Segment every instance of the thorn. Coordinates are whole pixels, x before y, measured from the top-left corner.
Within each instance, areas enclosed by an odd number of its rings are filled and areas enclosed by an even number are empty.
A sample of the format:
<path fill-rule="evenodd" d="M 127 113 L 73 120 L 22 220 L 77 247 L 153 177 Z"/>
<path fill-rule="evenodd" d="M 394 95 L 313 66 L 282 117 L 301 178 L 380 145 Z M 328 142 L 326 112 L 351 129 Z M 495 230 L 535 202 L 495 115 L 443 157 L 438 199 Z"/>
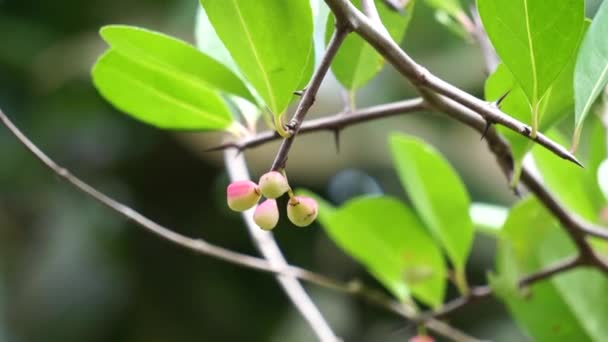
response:
<path fill-rule="evenodd" d="M 580 167 L 583 168 L 585 168 L 585 166 L 573 155 L 569 153 L 566 153 L 564 157 L 566 159 L 574 163 Z"/>
<path fill-rule="evenodd" d="M 306 90 L 306 88 L 305 88 L 301 90 L 294 91 L 293 94 L 297 96 L 303 96 L 303 95 Z"/>
<path fill-rule="evenodd" d="M 486 120 L 486 124 L 481 136 L 480 141 L 483 141 L 485 137 L 486 137 L 489 130 L 493 123 L 492 121 L 488 120 Z"/>
<path fill-rule="evenodd" d="M 514 195 L 519 198 L 522 198 L 522 195 L 519 189 L 519 187 L 520 186 L 516 185 L 515 186 L 511 188 L 513 192 Z"/>
<path fill-rule="evenodd" d="M 340 129 L 334 129 L 333 131 L 334 137 L 334 141 L 336 149 L 336 151 L 339 155 L 340 149 Z"/>
<path fill-rule="evenodd" d="M 495 101 L 493 103 L 496 107 L 500 108 L 500 107 L 502 103 L 509 94 L 510 94 L 511 90 L 512 89 L 510 89 L 501 96 Z"/>

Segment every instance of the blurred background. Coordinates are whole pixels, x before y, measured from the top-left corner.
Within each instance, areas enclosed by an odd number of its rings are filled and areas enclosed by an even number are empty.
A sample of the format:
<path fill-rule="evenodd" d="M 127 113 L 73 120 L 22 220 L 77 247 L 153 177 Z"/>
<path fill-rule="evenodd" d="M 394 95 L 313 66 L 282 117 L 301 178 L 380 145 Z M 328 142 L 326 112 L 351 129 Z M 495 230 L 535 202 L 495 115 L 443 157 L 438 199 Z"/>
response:
<path fill-rule="evenodd" d="M 311 341 L 315 338 L 271 276 L 187 252 L 144 231 L 73 189 L 38 163 L 3 127 L 0 131 L 0 342 L 59 341 Z M 140 123 L 114 110 L 96 93 L 88 74 L 97 56 L 106 48 L 97 33 L 101 26 L 113 23 L 136 25 L 163 32 L 193 42 L 197 0 L 60 0 L 50 1 L 0 0 L 0 106 L 29 137 L 51 156 L 81 178 L 160 223 L 186 235 L 203 239 L 243 253 L 256 254 L 240 216 L 227 210 L 224 199 L 227 182 L 220 153 L 202 152 L 222 140 L 215 134 L 169 133 Z M 514 199 L 486 146 L 472 130 L 432 113 L 392 118 L 344 130 L 339 154 L 334 147 L 332 134 L 322 132 L 298 138 L 289 161 L 290 180 L 297 186 L 309 188 L 338 204 L 358 194 L 384 192 L 407 200 L 392 168 L 386 135 L 398 131 L 421 136 L 439 148 L 459 171 L 475 201 L 509 205 Z M 403 45 L 412 56 L 441 77 L 481 97 L 485 77 L 478 48 L 451 34 L 435 21 L 431 10 L 419 3 Z M 404 341 L 415 332 L 415 326 L 366 303 L 328 290 L 307 285 L 308 291 L 337 332 L 346 341 Z M 284 224 L 274 232 L 289 262 L 346 281 L 357 278 L 374 287 L 381 288 L 361 267 L 337 248 L 317 225 L 303 230 Z M 471 306 L 450 319 L 450 323 L 480 338 L 512 341 L 524 338 L 497 302 Z M 412 88 L 389 67 L 360 92 L 357 101 L 359 107 L 413 97 Z M 493 265 L 493 239 L 479 235 L 469 265 L 471 284 L 482 284 Z M 334 79 L 326 81 L 311 117 L 339 112 L 342 107 L 340 92 Z M 246 153 L 255 179 L 268 168 L 278 146 L 270 144 Z"/>

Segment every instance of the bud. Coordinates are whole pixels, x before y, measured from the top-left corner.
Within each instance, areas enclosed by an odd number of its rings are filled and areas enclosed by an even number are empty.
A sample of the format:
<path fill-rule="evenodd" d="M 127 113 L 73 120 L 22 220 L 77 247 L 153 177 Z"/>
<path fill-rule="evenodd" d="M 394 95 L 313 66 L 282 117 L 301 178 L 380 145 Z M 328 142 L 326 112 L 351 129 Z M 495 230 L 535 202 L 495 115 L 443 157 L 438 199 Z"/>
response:
<path fill-rule="evenodd" d="M 259 190 L 258 186 L 254 182 L 247 180 L 241 181 L 236 181 L 230 184 L 227 188 L 227 201 L 229 208 L 235 211 L 243 211 L 248 209 L 252 207 L 257 203 L 261 196 Z"/>
<path fill-rule="evenodd" d="M 279 219 L 279 213 L 277 205 L 276 200 L 272 199 L 268 199 L 263 202 L 257 206 L 253 216 L 254 220 L 259 227 L 265 230 L 270 230 L 274 228 L 277 224 Z"/>
<path fill-rule="evenodd" d="M 259 183 L 261 193 L 267 198 L 277 198 L 281 196 L 290 189 L 286 178 L 280 172 L 274 171 L 270 171 L 261 176 Z"/>
<path fill-rule="evenodd" d="M 425 335 L 418 335 L 409 339 L 409 342 L 434 342 L 434 340 L 431 336 Z"/>
<path fill-rule="evenodd" d="M 318 211 L 318 207 L 316 201 L 311 198 L 303 196 L 296 196 L 288 201 L 287 210 L 288 217 L 291 222 L 295 225 L 300 227 L 304 227 L 309 225 L 316 219 Z"/>

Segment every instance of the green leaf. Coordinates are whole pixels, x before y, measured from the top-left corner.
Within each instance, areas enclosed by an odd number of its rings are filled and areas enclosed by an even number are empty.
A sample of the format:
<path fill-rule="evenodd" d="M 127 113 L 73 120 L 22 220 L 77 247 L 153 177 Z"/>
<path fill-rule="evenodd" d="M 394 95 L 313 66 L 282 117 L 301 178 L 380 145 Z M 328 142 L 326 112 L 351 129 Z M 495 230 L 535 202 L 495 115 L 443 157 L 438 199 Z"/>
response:
<path fill-rule="evenodd" d="M 470 215 L 475 227 L 478 231 L 489 235 L 494 236 L 500 231 L 508 214 L 508 209 L 501 206 L 477 202 L 479 203 L 472 203 L 469 210 Z"/>
<path fill-rule="evenodd" d="M 604 196 L 604 197 L 608 202 L 608 159 L 605 159 L 599 166 L 597 170 L 597 179 L 599 187 L 599 188 Z"/>
<path fill-rule="evenodd" d="M 608 327 L 600 322 L 608 313 L 608 307 L 604 294 L 608 289 L 608 280 L 595 270 L 577 269 L 534 284 L 521 293 L 502 291 L 496 293 L 503 300 L 519 324 L 524 327 L 534 340 L 541 341 L 600 341 L 606 336 Z M 499 276 L 504 272 L 509 272 L 504 277 L 509 277 L 514 280 L 512 272 L 517 268 L 518 278 L 536 271 L 565 258 L 577 254 L 573 244 L 556 221 L 536 199 L 530 197 L 517 204 L 512 210 L 501 232 L 497 257 Z M 515 264 L 505 269 L 505 263 Z"/>
<path fill-rule="evenodd" d="M 589 156 L 587 161 L 585 164 L 592 174 L 596 172 L 601 162 L 608 157 L 608 137 L 607 133 L 608 129 L 600 117 L 595 115 L 591 118 L 591 131 L 589 135 Z"/>
<path fill-rule="evenodd" d="M 244 77 L 238 68 L 232 57 L 215 31 L 204 9 L 199 6 L 196 22 L 195 31 L 196 45 L 199 50 L 224 65 L 240 78 L 245 81 Z M 262 112 L 261 108 L 257 106 L 264 101 L 255 93 L 252 94 L 256 101 L 254 102 L 248 101 L 244 101 L 239 98 L 233 97 L 231 100 L 245 120 L 248 127 L 254 127 Z M 253 87 L 248 84 L 248 89 L 254 93 Z"/>
<path fill-rule="evenodd" d="M 400 135 L 391 135 L 390 142 L 394 163 L 402 184 L 422 220 L 430 230 L 435 239 L 441 244 L 460 275 L 464 275 L 465 264 L 471 248 L 474 231 L 472 221 L 468 213 L 470 205 L 470 200 L 464 184 L 450 164 L 435 150 L 431 146 L 416 138 Z"/>
<path fill-rule="evenodd" d="M 600 210 L 606 203 L 600 203 L 596 200 L 600 198 L 598 186 L 595 180 L 595 174 L 588 174 L 590 171 L 555 158 L 541 149 L 535 146 L 532 151 L 537 166 L 542 176 L 545 183 L 549 188 L 559 199 L 565 206 L 587 220 L 598 223 Z M 549 131 L 548 137 L 559 143 L 563 143 L 566 139 L 555 131 Z"/>
<path fill-rule="evenodd" d="M 345 40 L 334 59 L 331 66 L 332 71 L 340 83 L 349 90 L 354 90 L 361 87 L 378 74 L 384 65 L 384 60 L 380 54 L 372 47 L 356 34 L 351 34 Z M 405 9 L 405 14 L 399 13 L 391 9 L 383 2 L 377 2 L 377 6 L 380 17 L 390 35 L 396 42 L 400 42 L 403 38 L 413 13 L 415 0 L 410 0 Z M 326 33 L 326 43 L 329 41 L 334 31 L 335 20 L 333 15 L 330 15 L 327 20 Z M 353 0 L 353 4 L 360 8 L 360 0 Z"/>
<path fill-rule="evenodd" d="M 545 132 L 569 115 L 572 111 L 574 103 L 573 96 L 573 84 L 574 56 L 546 93 L 539 105 L 538 110 L 539 121 L 538 131 Z M 505 65 L 502 62 L 487 80 L 485 86 L 485 96 L 488 101 L 495 101 L 508 92 L 507 96 L 501 103 L 501 110 L 522 122 L 530 122 L 532 118 L 532 111 L 524 92 Z M 514 181 L 518 180 L 524 156 L 535 145 L 530 140 L 511 130 L 500 126 L 498 130 L 508 141 L 512 151 L 514 163 Z"/>
<path fill-rule="evenodd" d="M 239 96 L 255 103 L 255 101 L 243 82 L 232 72 L 222 64 L 202 53 L 192 46 L 184 42 L 157 32 L 130 26 L 111 25 L 101 29 L 100 33 L 104 40 L 110 45 L 111 49 L 132 60 L 136 60 L 141 64 L 145 63 L 157 68 L 161 68 L 169 72 L 173 72 L 198 83 L 205 83 L 211 88 L 215 88 L 227 93 Z"/>
<path fill-rule="evenodd" d="M 426 0 L 425 2 L 431 7 L 437 10 L 443 11 L 447 13 L 453 17 L 457 17 L 464 14 L 460 2 L 457 0 Z"/>
<path fill-rule="evenodd" d="M 313 46 L 313 19 L 309 0 L 260 0 L 256 1 L 246 0 L 201 0 L 202 5 L 215 30 L 243 74 L 266 103 L 275 116 L 282 114 L 289 104 L 295 91 L 302 80 L 310 55 L 314 55 Z"/>
<path fill-rule="evenodd" d="M 501 59 L 511 72 L 522 88 L 535 114 L 532 121 L 534 132 L 537 127 L 537 115 L 539 102 L 575 53 L 584 26 L 584 0 L 565 0 L 557 1 L 535 0 L 478 0 L 478 7 L 480 15 L 489 37 Z"/>
<path fill-rule="evenodd" d="M 340 208 L 334 209 L 324 202 L 320 202 L 319 213 L 319 220 L 328 234 L 337 245 L 359 262 L 399 299 L 404 301 L 412 293 L 417 299 L 437 309 L 443 301 L 446 283 L 446 268 L 441 252 L 413 212 L 398 200 L 388 197 L 360 197 L 350 201 Z"/>
<path fill-rule="evenodd" d="M 604 1 L 601 5 L 587 33 L 586 34 L 577 58 L 574 80 L 575 94 L 575 130 L 573 146 L 576 146 L 580 137 L 580 132 L 585 118 L 591 109 L 592 106 L 608 82 L 608 42 L 606 38 L 608 35 L 608 2 Z"/>
<path fill-rule="evenodd" d="M 196 46 L 200 51 L 221 63 L 237 75 L 240 75 L 240 71 L 237 66 L 232 57 L 215 31 L 204 9 L 200 6 L 198 10 L 195 29 Z"/>
<path fill-rule="evenodd" d="M 109 50 L 98 60 L 93 69 L 93 81 L 99 92 L 110 102 L 119 109 L 142 121 L 161 128 L 174 129 L 202 129 L 213 130 L 230 129 L 234 123 L 230 110 L 218 91 L 209 87 L 207 83 L 188 75 L 162 65 L 156 64 L 145 58 L 130 58 L 114 50 Z"/>

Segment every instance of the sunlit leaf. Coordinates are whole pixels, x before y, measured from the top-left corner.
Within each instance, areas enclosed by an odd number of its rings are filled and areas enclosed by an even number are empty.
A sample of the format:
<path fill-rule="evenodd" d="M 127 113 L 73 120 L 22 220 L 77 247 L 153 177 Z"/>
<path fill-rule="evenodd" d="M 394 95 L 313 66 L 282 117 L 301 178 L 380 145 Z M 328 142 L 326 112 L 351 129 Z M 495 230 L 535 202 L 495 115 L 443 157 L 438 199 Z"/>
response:
<path fill-rule="evenodd" d="M 390 142 L 394 163 L 402 184 L 409 197 L 421 218 L 437 241 L 442 245 L 457 271 L 462 274 L 472 245 L 474 231 L 472 222 L 468 212 L 470 205 L 470 200 L 464 184 L 450 164 L 431 146 L 416 138 L 400 135 L 391 135 Z"/>
<path fill-rule="evenodd" d="M 103 55 L 96 63 L 92 73 L 94 83 L 98 90 L 109 102 L 122 111 L 142 121 L 161 128 L 176 129 L 203 129 L 212 130 L 229 129 L 234 122 L 230 110 L 218 91 L 209 87 L 208 83 L 174 69 L 153 63 L 143 58 L 130 58 L 111 49 Z"/>
<path fill-rule="evenodd" d="M 469 212 L 475 227 L 479 231 L 494 236 L 500 231 L 508 214 L 508 208 L 503 207 L 501 206 L 477 202 L 479 203 L 472 203 L 470 207 Z"/>
<path fill-rule="evenodd" d="M 191 79 L 196 82 L 205 83 L 211 88 L 215 88 L 224 92 L 242 97 L 254 102 L 253 97 L 244 84 L 237 76 L 222 64 L 197 50 L 192 46 L 184 42 L 157 32 L 131 26 L 111 25 L 101 29 L 100 34 L 113 50 L 130 59 L 136 61 L 140 64 L 146 64 L 152 67 L 161 68 L 169 72 L 173 72 L 181 75 L 181 77 Z"/>
<path fill-rule="evenodd" d="M 608 299 L 603 295 L 608 289 L 608 280 L 598 271 L 590 269 L 577 269 L 555 276 L 548 280 L 538 282 L 519 293 L 500 291 L 496 292 L 505 303 L 517 322 L 529 333 L 533 340 L 542 341 L 600 341 L 606 336 L 608 327 L 600 322 L 608 313 Z M 512 210 L 501 232 L 498 253 L 498 275 L 505 271 L 512 273 L 515 268 L 520 278 L 576 254 L 574 245 L 553 217 L 533 198 L 529 198 L 517 204 Z M 510 269 L 504 270 L 505 263 L 514 263 Z M 510 279 L 515 280 L 511 273 Z"/>
<path fill-rule="evenodd" d="M 276 115 L 280 115 L 286 109 L 303 78 L 310 56 L 314 55 L 313 46 L 313 23 L 312 12 L 309 0 L 259 0 L 255 1 L 245 0 L 201 0 L 202 5 L 217 34 L 245 77 L 253 86 L 269 108 Z"/>
<path fill-rule="evenodd" d="M 487 33 L 499 56 L 522 88 L 533 110 L 533 129 L 537 128 L 537 115 L 539 103 L 552 84 L 565 67 L 576 51 L 583 28 L 584 22 L 584 1 L 576 0 L 549 1 L 543 0 L 478 0 L 478 7 L 480 15 Z"/>
<path fill-rule="evenodd" d="M 544 182 L 548 186 L 550 191 L 555 194 L 564 205 L 582 217 L 592 222 L 598 222 L 600 211 L 606 203 L 597 202 L 599 190 L 596 180 L 595 173 L 590 175 L 588 170 L 554 157 L 547 153 L 542 149 L 535 146 L 532 151 L 538 168 L 542 175 Z M 559 143 L 563 143 L 567 140 L 555 131 L 548 132 L 548 137 Z"/>
<path fill-rule="evenodd" d="M 412 294 L 421 301 L 436 308 L 442 304 L 446 285 L 446 267 L 439 248 L 428 234 L 422 224 L 413 212 L 398 200 L 388 197 L 359 197 L 336 209 L 321 201 L 319 211 L 319 220 L 328 234 L 337 245 L 359 262 L 398 298 L 403 300 Z"/>
<path fill-rule="evenodd" d="M 584 121 L 592 106 L 608 82 L 608 42 L 606 38 L 608 35 L 608 2 L 604 1 L 601 5 L 587 33 L 586 34 L 577 58 L 574 81 L 575 93 L 575 132 L 573 146 L 576 146 L 580 137 L 580 132 Z"/>

